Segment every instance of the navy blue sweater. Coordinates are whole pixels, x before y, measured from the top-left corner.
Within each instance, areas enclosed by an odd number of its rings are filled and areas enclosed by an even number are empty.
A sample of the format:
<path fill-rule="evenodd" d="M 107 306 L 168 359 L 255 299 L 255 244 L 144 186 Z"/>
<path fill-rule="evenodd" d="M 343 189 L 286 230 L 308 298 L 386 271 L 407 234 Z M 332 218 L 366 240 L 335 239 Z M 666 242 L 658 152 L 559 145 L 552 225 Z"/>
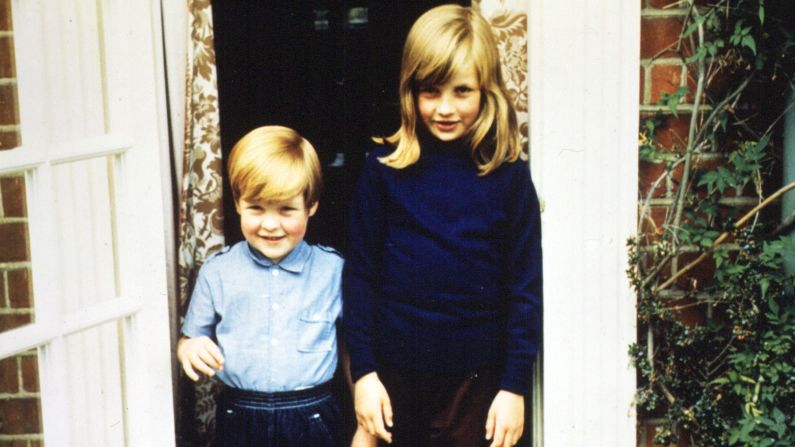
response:
<path fill-rule="evenodd" d="M 487 176 L 480 176 L 466 148 L 460 142 L 423 144 L 420 161 L 404 169 L 393 169 L 376 160 L 392 150 L 381 146 L 368 154 L 352 204 L 350 216 L 351 244 L 343 272 L 344 330 L 350 352 L 353 380 L 382 367 L 431 374 L 465 374 L 484 367 L 500 368 L 502 389 L 522 394 L 528 389 L 532 362 L 539 346 L 542 286 L 541 236 L 538 200 L 530 178 L 528 166 L 523 162 L 505 163 Z"/>

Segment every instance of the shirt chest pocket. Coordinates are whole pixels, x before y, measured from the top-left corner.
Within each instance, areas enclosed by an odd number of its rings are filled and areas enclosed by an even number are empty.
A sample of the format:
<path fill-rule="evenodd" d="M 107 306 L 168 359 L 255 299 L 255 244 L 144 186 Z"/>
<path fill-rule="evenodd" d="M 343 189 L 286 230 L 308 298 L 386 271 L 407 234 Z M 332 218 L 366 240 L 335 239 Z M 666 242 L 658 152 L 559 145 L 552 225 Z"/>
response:
<path fill-rule="evenodd" d="M 336 336 L 335 323 L 334 318 L 331 312 L 314 312 L 306 311 L 300 317 L 300 334 L 299 338 L 298 351 L 307 353 L 314 352 L 327 352 L 333 349 Z"/>

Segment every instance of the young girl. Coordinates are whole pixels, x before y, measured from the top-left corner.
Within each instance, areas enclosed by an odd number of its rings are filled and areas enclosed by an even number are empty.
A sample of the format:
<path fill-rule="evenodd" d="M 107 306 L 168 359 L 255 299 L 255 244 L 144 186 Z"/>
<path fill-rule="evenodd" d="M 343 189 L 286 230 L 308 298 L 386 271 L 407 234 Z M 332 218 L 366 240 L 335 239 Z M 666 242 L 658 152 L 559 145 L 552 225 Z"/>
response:
<path fill-rule="evenodd" d="M 358 427 L 355 444 L 369 434 L 398 446 L 482 446 L 488 439 L 491 446 L 512 446 L 519 440 L 524 428 L 524 394 L 529 388 L 531 366 L 539 344 L 542 280 L 539 206 L 526 163 L 519 160 L 521 151 L 515 114 L 503 84 L 495 39 L 487 22 L 471 9 L 447 4 L 428 11 L 417 20 L 408 35 L 403 52 L 400 87 L 402 122 L 399 130 L 368 155 L 351 209 L 351 249 L 343 272 L 345 334 L 350 352 Z"/>

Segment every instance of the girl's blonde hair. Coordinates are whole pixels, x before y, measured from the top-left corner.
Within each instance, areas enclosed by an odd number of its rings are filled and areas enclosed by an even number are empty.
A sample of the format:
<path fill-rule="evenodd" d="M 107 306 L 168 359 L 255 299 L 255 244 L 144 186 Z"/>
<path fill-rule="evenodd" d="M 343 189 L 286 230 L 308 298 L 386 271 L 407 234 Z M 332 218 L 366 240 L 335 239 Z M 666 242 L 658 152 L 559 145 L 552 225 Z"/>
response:
<path fill-rule="evenodd" d="M 410 30 L 403 49 L 399 91 L 401 106 L 401 127 L 393 135 L 375 140 L 388 143 L 397 147 L 392 153 L 379 160 L 386 165 L 399 169 L 412 165 L 420 158 L 420 148 L 417 135 L 418 114 L 416 100 L 418 86 L 444 83 L 454 75 L 457 70 L 469 63 L 475 66 L 481 89 L 481 107 L 478 117 L 467 134 L 473 158 L 482 176 L 488 174 L 507 161 L 515 161 L 521 155 L 521 146 L 517 121 L 514 108 L 503 82 L 499 55 L 496 39 L 488 23 L 473 9 L 456 5 L 443 5 L 429 10 L 419 17 Z"/>
<path fill-rule="evenodd" d="M 294 130 L 280 126 L 263 126 L 250 131 L 236 143 L 230 154 L 228 162 L 228 171 L 233 197 L 236 204 L 240 199 L 274 201 L 287 200 L 299 194 L 303 195 L 306 208 L 310 207 L 319 200 L 322 187 L 322 170 L 316 151 L 310 143 Z"/>

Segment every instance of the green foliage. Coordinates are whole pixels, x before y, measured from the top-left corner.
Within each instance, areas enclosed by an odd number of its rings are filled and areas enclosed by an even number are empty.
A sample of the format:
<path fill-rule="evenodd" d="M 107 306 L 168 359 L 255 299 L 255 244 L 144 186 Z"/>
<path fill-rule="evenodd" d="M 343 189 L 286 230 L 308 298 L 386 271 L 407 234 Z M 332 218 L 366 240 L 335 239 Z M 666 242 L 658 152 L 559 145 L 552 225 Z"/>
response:
<path fill-rule="evenodd" d="M 668 446 L 684 434 L 691 444 L 703 447 L 734 446 L 795 446 L 795 281 L 783 271 L 784 260 L 795 258 L 795 240 L 774 234 L 779 213 L 760 213 L 738 230 L 734 224 L 749 210 L 737 208 L 727 197 L 754 195 L 760 201 L 777 187 L 773 181 L 781 149 L 779 124 L 793 86 L 795 42 L 788 20 L 795 12 L 795 2 L 767 2 L 763 0 L 719 0 L 691 10 L 681 38 L 692 44 L 683 56 L 691 76 L 701 77 L 706 87 L 701 110 L 696 110 L 694 138 L 684 142 L 684 154 L 660 150 L 654 138 L 667 117 L 662 113 L 642 122 L 639 150 L 642 158 L 666 163 L 665 180 L 679 192 L 664 219 L 628 243 L 630 263 L 628 274 L 638 296 L 639 340 L 629 348 L 640 379 L 635 401 L 642 413 L 664 419 L 654 441 Z M 672 276 L 672 261 L 679 269 L 703 252 L 709 255 L 703 263 L 715 269 L 711 279 L 687 274 L 664 289 L 660 287 Z M 664 113 L 676 116 L 684 102 L 693 100 L 691 90 L 685 87 L 661 96 L 659 104 Z M 709 82 L 721 77 L 728 78 L 728 85 L 712 90 Z M 643 202 L 641 219 L 647 222 L 650 203 Z M 718 162 L 700 164 L 705 153 Z M 728 231 L 728 243 L 715 244 Z M 672 175 L 678 170 L 687 170 L 687 175 Z"/>

